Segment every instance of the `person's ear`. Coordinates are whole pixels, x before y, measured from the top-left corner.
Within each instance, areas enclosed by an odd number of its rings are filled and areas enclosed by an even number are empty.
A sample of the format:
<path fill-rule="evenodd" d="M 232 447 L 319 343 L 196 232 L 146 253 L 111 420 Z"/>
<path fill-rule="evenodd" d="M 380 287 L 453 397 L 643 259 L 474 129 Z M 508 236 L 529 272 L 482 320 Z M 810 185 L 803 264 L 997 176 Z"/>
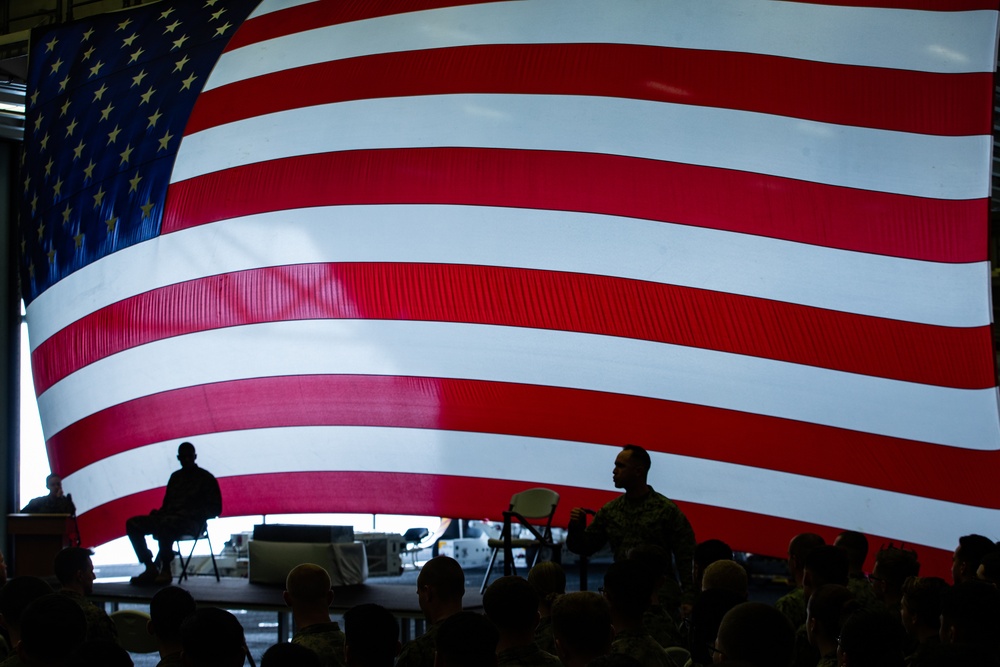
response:
<path fill-rule="evenodd" d="M 287 607 L 291 607 L 292 605 L 291 597 L 287 590 L 282 592 L 282 598 Z"/>

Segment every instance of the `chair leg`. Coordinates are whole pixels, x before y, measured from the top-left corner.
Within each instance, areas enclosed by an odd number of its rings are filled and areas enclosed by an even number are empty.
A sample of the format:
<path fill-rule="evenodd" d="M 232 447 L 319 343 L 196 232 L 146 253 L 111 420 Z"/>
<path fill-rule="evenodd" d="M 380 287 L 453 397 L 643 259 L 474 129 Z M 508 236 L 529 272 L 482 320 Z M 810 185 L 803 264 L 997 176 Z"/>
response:
<path fill-rule="evenodd" d="M 193 553 L 200 538 L 200 536 L 194 539 L 192 546 L 186 561 L 181 557 L 182 567 L 182 571 L 181 575 L 177 581 L 181 581 L 189 578 L 187 571 L 193 556 Z"/>
<path fill-rule="evenodd" d="M 215 577 L 217 582 L 220 582 L 220 576 L 215 557 L 214 550 L 211 543 L 210 536 L 206 529 L 206 537 L 210 549 L 210 553 L 214 571 Z"/>
<path fill-rule="evenodd" d="M 491 558 L 482 583 L 480 591 L 480 595 L 484 592 L 487 586 L 492 569 L 494 565 L 498 550 L 498 548 L 494 548 L 492 552 Z"/>

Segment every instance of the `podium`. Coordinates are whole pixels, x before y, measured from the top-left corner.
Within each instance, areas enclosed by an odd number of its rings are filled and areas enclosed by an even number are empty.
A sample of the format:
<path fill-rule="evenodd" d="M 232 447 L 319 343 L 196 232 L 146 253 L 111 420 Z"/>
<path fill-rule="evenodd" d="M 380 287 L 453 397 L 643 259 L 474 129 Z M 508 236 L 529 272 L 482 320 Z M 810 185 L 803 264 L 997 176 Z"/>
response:
<path fill-rule="evenodd" d="M 28 575 L 46 577 L 54 574 L 54 559 L 60 550 L 71 545 L 71 536 L 75 530 L 74 520 L 70 514 L 34 514 L 14 513 L 7 516 L 10 551 L 8 558 L 12 574 L 16 576 Z"/>

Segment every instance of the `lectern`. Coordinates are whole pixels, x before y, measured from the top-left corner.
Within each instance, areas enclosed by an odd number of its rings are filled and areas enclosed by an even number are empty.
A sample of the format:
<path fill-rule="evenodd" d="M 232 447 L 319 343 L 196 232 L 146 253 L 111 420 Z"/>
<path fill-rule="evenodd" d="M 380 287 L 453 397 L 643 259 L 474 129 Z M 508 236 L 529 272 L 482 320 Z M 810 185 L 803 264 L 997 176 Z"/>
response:
<path fill-rule="evenodd" d="M 51 576 L 54 572 L 54 558 L 62 548 L 71 545 L 71 534 L 75 531 L 73 517 L 68 514 L 32 514 L 16 513 L 8 515 L 8 529 L 10 549 L 11 553 L 7 554 L 12 575 L 18 576 L 29 575 L 44 577 Z"/>

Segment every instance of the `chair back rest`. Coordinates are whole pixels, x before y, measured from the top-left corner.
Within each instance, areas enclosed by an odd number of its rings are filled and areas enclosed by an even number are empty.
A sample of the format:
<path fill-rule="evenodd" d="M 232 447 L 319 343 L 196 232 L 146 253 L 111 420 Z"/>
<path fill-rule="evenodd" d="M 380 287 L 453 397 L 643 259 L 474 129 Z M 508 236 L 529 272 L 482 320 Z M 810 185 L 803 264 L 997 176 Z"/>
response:
<path fill-rule="evenodd" d="M 117 629 L 117 638 L 119 645 L 127 651 L 135 653 L 152 653 L 157 651 L 157 645 L 154 637 L 148 633 L 147 627 L 150 617 L 148 613 L 137 610 L 119 610 L 109 614 Z"/>
<path fill-rule="evenodd" d="M 539 487 L 526 490 L 512 496 L 510 509 L 528 519 L 551 519 L 559 502 L 559 494 L 549 489 Z"/>

